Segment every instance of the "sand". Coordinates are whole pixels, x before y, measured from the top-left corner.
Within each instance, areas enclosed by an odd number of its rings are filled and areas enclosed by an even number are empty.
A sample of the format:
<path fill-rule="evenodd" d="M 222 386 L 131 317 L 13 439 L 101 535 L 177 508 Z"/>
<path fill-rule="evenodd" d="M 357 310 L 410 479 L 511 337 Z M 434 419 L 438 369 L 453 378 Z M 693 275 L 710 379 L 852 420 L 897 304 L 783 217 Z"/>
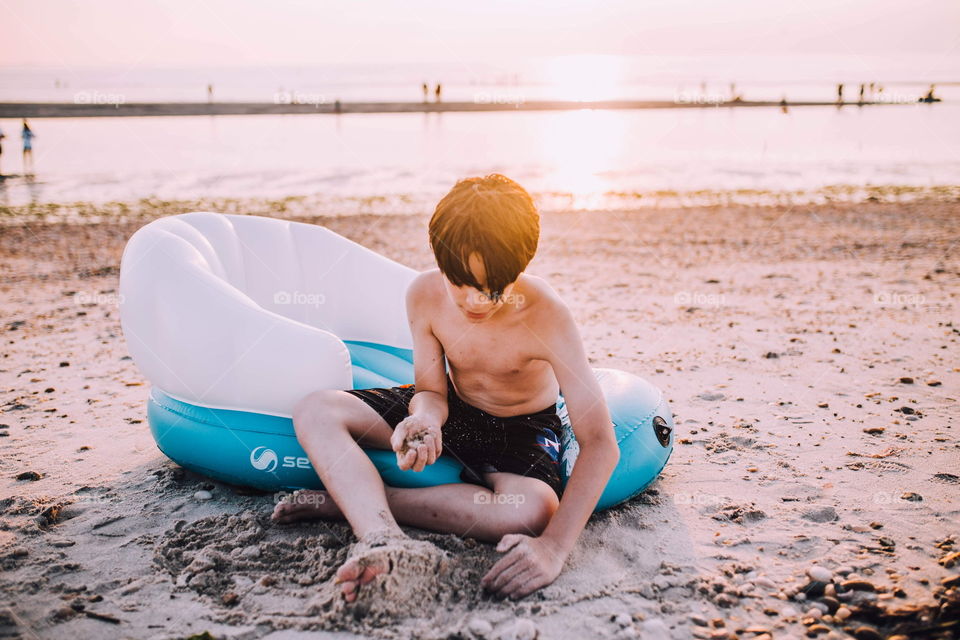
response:
<path fill-rule="evenodd" d="M 409 537 L 446 553 L 417 606 L 343 607 L 329 599 L 334 574 L 357 542 L 344 524 L 329 521 L 277 526 L 268 519 L 277 497 L 215 482 L 179 468 L 157 451 L 144 418 L 148 386 L 127 355 L 116 308 L 118 262 L 126 238 L 156 211 L 133 211 L 143 218 L 107 223 L 14 225 L 0 230 L 3 350 L 0 365 L 0 636 L 35 638 L 179 638 L 208 631 L 215 638 L 297 638 L 322 629 L 324 637 L 431 638 L 642 638 L 804 637 L 808 631 L 823 637 L 886 637 L 900 623 L 916 638 L 937 636 L 914 630 L 958 616 L 960 451 L 955 424 L 960 373 L 957 363 L 960 202 L 716 208 L 545 214 L 540 252 L 529 270 L 548 279 L 574 310 L 593 366 L 623 368 L 648 378 L 666 392 L 677 416 L 676 451 L 659 480 L 636 500 L 594 516 L 557 582 L 518 602 L 498 601 L 481 592 L 479 580 L 499 556 L 490 544 L 407 528 Z M 419 270 L 431 267 L 424 216 L 309 218 Z"/>

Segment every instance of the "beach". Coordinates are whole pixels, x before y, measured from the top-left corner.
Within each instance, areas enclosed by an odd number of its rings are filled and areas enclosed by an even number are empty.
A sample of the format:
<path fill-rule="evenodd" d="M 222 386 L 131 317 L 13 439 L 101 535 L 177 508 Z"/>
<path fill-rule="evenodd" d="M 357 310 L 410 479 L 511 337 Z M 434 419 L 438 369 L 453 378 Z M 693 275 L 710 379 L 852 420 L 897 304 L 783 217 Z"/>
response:
<path fill-rule="evenodd" d="M 499 555 L 490 544 L 407 528 L 412 537 L 433 542 L 450 554 L 450 570 L 439 581 L 436 601 L 387 621 L 318 606 L 353 538 L 345 523 L 315 522 L 279 526 L 269 520 L 275 496 L 215 482 L 180 468 L 157 450 L 144 415 L 149 385 L 128 356 L 117 309 L 120 256 L 126 241 L 138 227 L 158 216 L 204 208 L 209 203 L 92 205 L 75 222 L 18 220 L 0 227 L 0 285 L 4 301 L 0 444 L 0 594 L 0 638 L 179 638 L 207 632 L 214 638 L 297 638 L 321 630 L 325 637 L 428 638 L 800 638 L 811 633 L 826 638 L 949 637 L 916 629 L 959 617 L 960 513 L 955 499 L 960 480 L 956 405 L 960 388 L 958 333 L 960 202 L 951 192 L 907 202 L 846 202 L 544 212 L 539 251 L 528 271 L 549 281 L 574 312 L 592 366 L 625 369 L 662 388 L 676 416 L 675 450 L 657 482 L 630 502 L 593 516 L 557 582 L 518 602 L 495 601 L 482 594 L 478 581 Z M 427 242 L 427 209 L 406 215 L 313 216 L 305 206 L 288 210 L 240 200 L 230 208 L 323 225 L 418 271 L 435 266 Z"/>

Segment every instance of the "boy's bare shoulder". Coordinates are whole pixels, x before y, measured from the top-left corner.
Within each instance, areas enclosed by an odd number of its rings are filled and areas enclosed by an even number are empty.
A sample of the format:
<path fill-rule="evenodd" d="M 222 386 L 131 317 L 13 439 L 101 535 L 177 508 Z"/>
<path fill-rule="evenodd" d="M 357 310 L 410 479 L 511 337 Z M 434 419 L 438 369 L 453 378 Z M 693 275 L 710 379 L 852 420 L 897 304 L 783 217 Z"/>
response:
<path fill-rule="evenodd" d="M 442 292 L 442 277 L 438 268 L 434 268 L 420 273 L 412 280 L 407 290 L 407 296 L 408 302 L 414 305 L 423 301 L 428 300 Z"/>
<path fill-rule="evenodd" d="M 547 281 L 538 276 L 523 274 L 523 286 L 522 293 L 527 298 L 524 302 L 530 312 L 547 318 L 556 317 L 558 313 L 565 318 L 570 312 L 565 302 Z"/>

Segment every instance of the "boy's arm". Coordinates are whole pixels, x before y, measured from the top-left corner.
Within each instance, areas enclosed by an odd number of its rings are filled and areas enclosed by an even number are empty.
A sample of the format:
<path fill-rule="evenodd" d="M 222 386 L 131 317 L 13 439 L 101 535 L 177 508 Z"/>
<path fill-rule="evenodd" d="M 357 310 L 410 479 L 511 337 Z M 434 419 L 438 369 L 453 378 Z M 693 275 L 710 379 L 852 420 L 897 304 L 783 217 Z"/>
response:
<path fill-rule="evenodd" d="M 413 341 L 415 386 L 416 392 L 409 405 L 409 416 L 398 425 L 391 438 L 392 447 L 398 454 L 398 465 L 402 469 L 412 469 L 419 471 L 436 460 L 442 453 L 441 428 L 448 416 L 446 370 L 442 345 L 433 333 L 430 324 L 429 296 L 427 276 L 421 273 L 410 285 L 406 294 L 406 308 Z M 404 441 L 420 435 L 416 447 L 410 447 L 404 452 Z M 429 433 L 431 438 L 421 437 Z"/>
<path fill-rule="evenodd" d="M 512 550 L 498 561 L 483 579 L 483 585 L 506 596 L 522 597 L 552 582 L 559 574 L 566 559 L 596 506 L 619 459 L 619 451 L 606 402 L 585 354 L 581 338 L 569 309 L 561 304 L 548 329 L 535 333 L 546 351 L 559 383 L 580 450 L 556 512 L 540 536 L 533 538 L 519 534 L 511 534 L 503 537 L 497 547 L 498 551 Z M 516 568 L 506 571 L 516 562 L 528 564 L 534 575 Z"/>

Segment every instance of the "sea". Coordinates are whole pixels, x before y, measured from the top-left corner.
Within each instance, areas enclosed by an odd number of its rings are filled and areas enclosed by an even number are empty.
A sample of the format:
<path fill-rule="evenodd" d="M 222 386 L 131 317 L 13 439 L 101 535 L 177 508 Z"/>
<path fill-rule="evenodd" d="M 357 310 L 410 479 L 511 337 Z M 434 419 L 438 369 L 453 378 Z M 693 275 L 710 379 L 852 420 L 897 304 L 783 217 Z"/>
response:
<path fill-rule="evenodd" d="M 713 199 L 765 201 L 785 193 L 801 199 L 870 197 L 878 189 L 915 191 L 960 186 L 960 69 L 954 56 L 808 56 L 775 58 L 566 56 L 517 65 L 447 63 L 241 69 L 0 69 L 0 102 L 58 102 L 95 103 L 240 101 L 327 104 L 333 101 L 412 101 L 435 100 L 436 84 L 441 83 L 441 100 L 516 104 L 536 100 L 648 99 L 703 104 L 699 109 L 524 111 L 441 113 L 65 118 L 32 119 L 34 176 L 23 176 L 19 120 L 0 120 L 3 148 L 0 163 L 0 206 L 17 207 L 30 204 L 128 202 L 146 199 L 168 200 L 309 198 L 318 213 L 412 213 L 428 211 L 459 178 L 498 172 L 517 180 L 536 196 L 543 209 L 603 210 Z M 846 101 L 857 102 L 861 83 L 866 97 L 886 104 L 779 108 L 726 108 L 719 104 L 735 94 L 749 100 L 835 100 L 841 82 Z M 931 104 L 917 102 L 931 87 L 942 102 Z"/>

